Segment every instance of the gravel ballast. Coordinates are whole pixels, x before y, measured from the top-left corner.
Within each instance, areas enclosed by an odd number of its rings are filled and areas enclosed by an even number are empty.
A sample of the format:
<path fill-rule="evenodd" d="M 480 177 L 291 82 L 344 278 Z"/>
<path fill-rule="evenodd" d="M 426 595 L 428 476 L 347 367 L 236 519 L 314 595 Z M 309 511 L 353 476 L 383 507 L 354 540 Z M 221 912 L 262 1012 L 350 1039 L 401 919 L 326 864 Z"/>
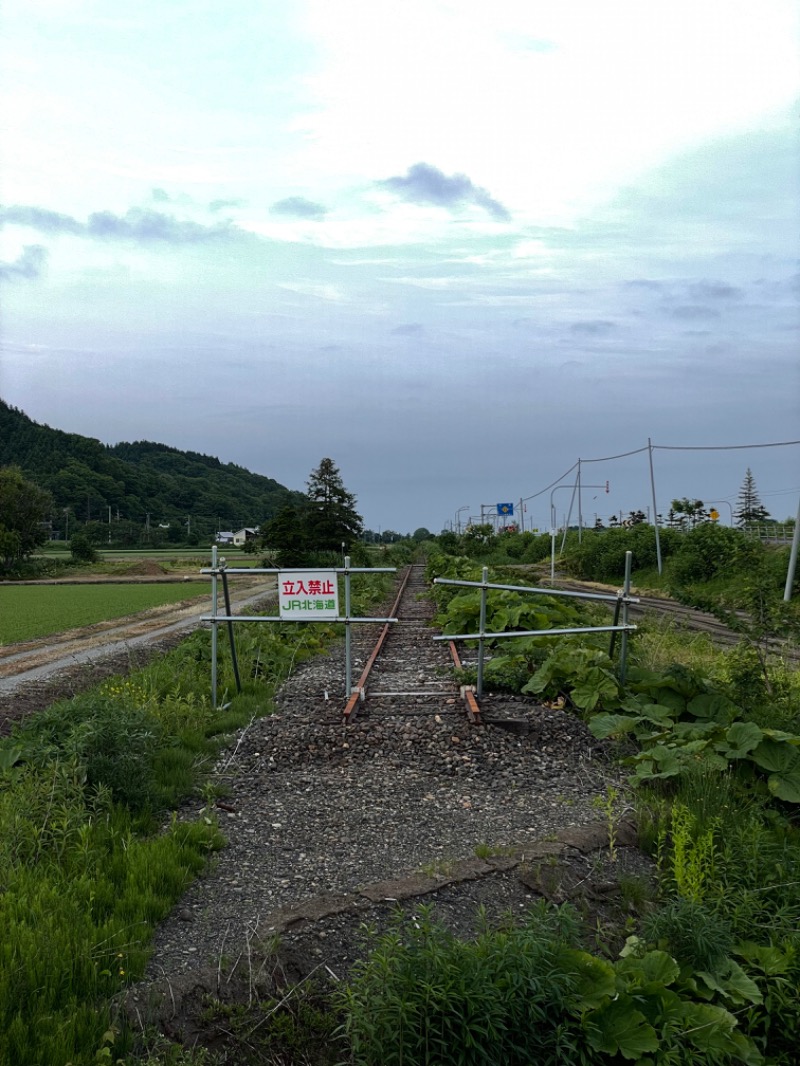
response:
<path fill-rule="evenodd" d="M 276 714 L 253 721 L 230 745 L 218 761 L 215 777 L 227 792 L 216 810 L 228 844 L 156 933 L 147 983 L 132 994 L 137 1010 L 156 993 L 174 1010 L 180 989 L 209 988 L 209 973 L 219 976 L 232 960 L 249 959 L 257 944 L 287 930 L 334 971 L 352 962 L 352 935 L 370 909 L 404 896 L 398 885 L 414 882 L 409 897 L 466 891 L 476 906 L 494 897 L 499 909 L 533 895 L 513 874 L 514 867 L 548 850 L 586 852 L 569 841 L 569 833 L 582 827 L 596 850 L 605 837 L 598 802 L 620 778 L 605 749 L 573 714 L 516 697 L 485 695 L 481 703 L 484 725 L 469 722 L 455 682 L 443 683 L 449 672 L 447 645 L 434 643 L 422 617 L 412 625 L 392 632 L 375 685 L 385 693 L 417 693 L 369 701 L 349 725 L 342 725 L 344 649 L 340 647 L 300 667 L 279 693 Z M 354 639 L 357 669 L 369 652 L 372 630 Z M 451 876 L 464 862 L 471 863 L 463 880 Z"/>

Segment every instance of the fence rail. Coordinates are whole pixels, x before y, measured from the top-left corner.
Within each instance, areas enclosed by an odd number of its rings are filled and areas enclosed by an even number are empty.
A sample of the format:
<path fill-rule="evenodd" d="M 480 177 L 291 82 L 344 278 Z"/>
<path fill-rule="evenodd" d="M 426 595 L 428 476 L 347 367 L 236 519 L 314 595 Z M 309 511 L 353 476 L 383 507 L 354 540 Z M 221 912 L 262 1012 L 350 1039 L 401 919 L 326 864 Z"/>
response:
<path fill-rule="evenodd" d="M 626 551 L 624 587 L 617 594 L 593 593 L 545 588 L 488 583 L 488 567 L 483 568 L 481 582 L 441 578 L 434 579 L 434 584 L 479 588 L 481 592 L 479 629 L 478 633 L 452 634 L 434 637 L 434 641 L 478 640 L 478 668 L 476 692 L 479 699 L 483 693 L 485 645 L 486 640 L 507 639 L 528 636 L 560 636 L 587 633 L 608 632 L 612 633 L 611 655 L 613 650 L 616 633 L 621 633 L 619 679 L 624 682 L 627 662 L 627 641 L 628 633 L 637 629 L 637 625 L 628 623 L 628 605 L 639 603 L 639 599 L 630 595 L 632 552 Z M 607 626 L 589 626 L 557 629 L 492 632 L 486 630 L 486 613 L 488 594 L 490 590 L 519 592 L 616 603 L 614 624 Z M 619 625 L 620 612 L 623 620 Z"/>

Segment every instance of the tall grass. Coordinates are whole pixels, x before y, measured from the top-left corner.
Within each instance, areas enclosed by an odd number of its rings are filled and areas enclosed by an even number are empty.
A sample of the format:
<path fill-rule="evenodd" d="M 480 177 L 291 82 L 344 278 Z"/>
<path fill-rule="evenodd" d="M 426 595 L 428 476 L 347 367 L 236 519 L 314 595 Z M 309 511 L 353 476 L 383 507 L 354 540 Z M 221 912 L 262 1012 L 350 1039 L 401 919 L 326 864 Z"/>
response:
<path fill-rule="evenodd" d="M 222 711 L 210 705 L 210 641 L 208 633 L 197 633 L 172 652 L 136 673 L 106 681 L 97 689 L 56 704 L 26 722 L 0 744 L 0 1063 L 45 1066 L 82 1066 L 125 1055 L 130 1042 L 124 1031 L 116 1034 L 112 1003 L 122 987 L 143 974 L 153 928 L 169 911 L 223 839 L 212 817 L 188 824 L 164 813 L 202 785 L 203 775 L 228 734 L 257 714 L 269 713 L 274 689 L 299 661 L 322 650 L 335 634 L 331 628 L 244 624 L 237 628 L 237 647 L 245 691 Z M 234 688 L 230 658 L 220 647 L 218 666 L 222 685 Z M 367 588 L 373 597 L 381 594 L 382 584 L 373 580 Z"/>

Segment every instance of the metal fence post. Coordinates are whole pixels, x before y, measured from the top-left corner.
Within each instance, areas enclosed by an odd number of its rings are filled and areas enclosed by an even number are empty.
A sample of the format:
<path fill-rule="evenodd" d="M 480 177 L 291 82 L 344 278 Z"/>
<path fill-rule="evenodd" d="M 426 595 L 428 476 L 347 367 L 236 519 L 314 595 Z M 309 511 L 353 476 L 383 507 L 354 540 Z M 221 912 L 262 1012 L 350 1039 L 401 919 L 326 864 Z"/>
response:
<path fill-rule="evenodd" d="M 212 706 L 215 710 L 217 706 L 217 689 L 218 685 L 217 670 L 218 625 L 216 618 L 218 611 L 218 550 L 216 544 L 212 548 L 212 583 L 211 630 L 211 690 Z"/>
<path fill-rule="evenodd" d="M 351 646 L 351 626 L 350 622 L 351 600 L 351 590 L 350 557 L 346 556 L 344 559 L 345 575 L 345 642 L 346 664 L 346 698 L 350 697 L 352 690 L 352 669 Z"/>
<path fill-rule="evenodd" d="M 478 661 L 477 684 L 477 695 L 480 699 L 483 693 L 483 684 L 484 654 L 485 648 L 483 635 L 486 628 L 486 619 L 488 571 L 488 567 L 482 567 L 482 582 L 479 625 L 479 642 Z"/>
<path fill-rule="evenodd" d="M 625 554 L 625 570 L 622 606 L 622 626 L 627 626 L 629 622 L 629 600 L 632 564 L 632 551 L 628 550 Z M 621 638 L 620 651 L 620 683 L 625 684 L 627 665 L 628 629 L 623 629 Z"/>

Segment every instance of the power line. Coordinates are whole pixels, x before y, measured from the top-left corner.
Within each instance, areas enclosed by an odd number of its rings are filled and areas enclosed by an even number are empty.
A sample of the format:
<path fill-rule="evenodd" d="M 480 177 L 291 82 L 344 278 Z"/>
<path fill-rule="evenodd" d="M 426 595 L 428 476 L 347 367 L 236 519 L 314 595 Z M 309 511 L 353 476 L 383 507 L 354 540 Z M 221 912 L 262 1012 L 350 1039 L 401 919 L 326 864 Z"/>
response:
<path fill-rule="evenodd" d="M 580 458 L 580 463 L 587 463 L 604 462 L 633 455 L 642 453 L 648 451 L 648 447 L 646 446 L 640 448 L 616 455 L 601 458 L 587 459 Z"/>
<path fill-rule="evenodd" d="M 668 450 L 704 451 L 713 450 L 721 451 L 730 450 L 743 450 L 755 448 L 765 448 L 789 446 L 800 444 L 800 440 L 756 444 L 713 446 L 678 446 L 652 445 L 653 449 Z"/>
<path fill-rule="evenodd" d="M 573 463 L 569 470 L 566 470 L 562 473 L 560 478 L 550 482 L 547 488 L 541 488 L 538 492 L 534 492 L 533 496 L 524 496 L 522 502 L 526 503 L 530 500 L 534 500 L 539 496 L 543 496 L 551 488 L 556 485 L 566 477 L 567 473 L 572 473 L 577 467 L 578 463 Z"/>

